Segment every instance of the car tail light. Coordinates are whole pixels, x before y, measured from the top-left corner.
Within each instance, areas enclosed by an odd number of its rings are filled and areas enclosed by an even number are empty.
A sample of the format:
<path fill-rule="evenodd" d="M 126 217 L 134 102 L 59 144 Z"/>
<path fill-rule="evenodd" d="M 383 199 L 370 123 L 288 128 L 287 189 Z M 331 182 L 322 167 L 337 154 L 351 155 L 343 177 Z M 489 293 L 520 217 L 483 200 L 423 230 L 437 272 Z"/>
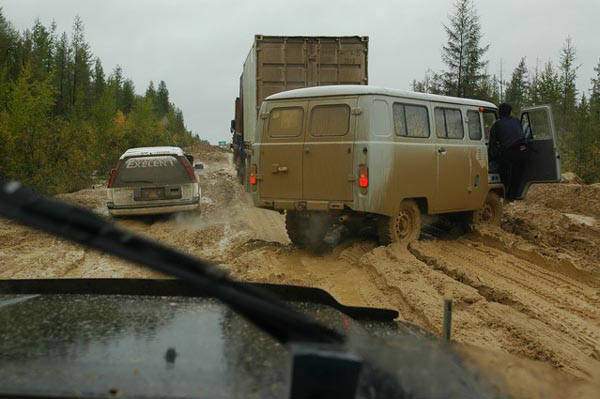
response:
<path fill-rule="evenodd" d="M 358 180 L 360 188 L 367 188 L 369 184 L 368 169 L 369 168 L 364 165 L 360 165 L 359 170 L 359 180 Z"/>
<path fill-rule="evenodd" d="M 111 171 L 109 178 L 108 185 L 107 187 L 110 188 L 113 186 L 114 182 L 115 179 L 120 166 L 120 160 L 118 160 L 115 166 Z"/>
<path fill-rule="evenodd" d="M 193 169 L 190 163 L 186 157 L 180 157 L 181 161 L 184 165 L 189 176 L 192 182 L 197 182 L 197 179 Z"/>
<path fill-rule="evenodd" d="M 255 164 L 252 164 L 250 170 L 250 179 L 249 177 L 250 183 L 251 185 L 255 185 L 257 184 L 256 169 L 257 169 Z"/>

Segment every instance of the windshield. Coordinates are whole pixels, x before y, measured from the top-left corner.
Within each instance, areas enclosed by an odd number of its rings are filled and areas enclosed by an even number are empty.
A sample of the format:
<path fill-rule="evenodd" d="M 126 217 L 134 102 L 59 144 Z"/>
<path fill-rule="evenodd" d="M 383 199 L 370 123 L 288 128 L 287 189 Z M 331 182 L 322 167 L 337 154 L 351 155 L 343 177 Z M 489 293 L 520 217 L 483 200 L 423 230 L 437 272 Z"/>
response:
<path fill-rule="evenodd" d="M 382 2 L 366 7 L 358 1 L 285 3 L 269 0 L 223 4 L 219 1 L 143 2 L 47 2 L 35 0 L 7 0 L 0 3 L 0 176 L 54 199 L 83 208 L 115 226 L 185 254 L 218 265 L 222 273 L 243 282 L 322 288 L 343 305 L 397 310 L 395 325 L 412 324 L 444 340 L 444 299 L 453 301 L 451 342 L 477 347 L 477 364 L 495 370 L 536 360 L 558 375 L 559 389 L 599 381 L 600 359 L 600 84 L 598 2 L 556 2 L 542 9 L 536 2 L 486 2 L 443 0 L 427 6 L 418 1 Z M 163 270 L 148 269 L 135 262 L 0 218 L 0 279 L 12 281 L 54 279 L 164 280 L 172 277 Z M 531 143 L 513 140 L 507 148 L 488 153 L 486 144 L 502 103 L 511 104 L 511 117 L 519 121 L 523 110 L 543 105 L 544 131 Z M 38 300 L 33 298 L 15 304 L 0 291 L 0 318 L 10 321 L 12 312 Z M 94 326 L 110 317 L 94 306 Z M 333 328 L 347 332 L 341 315 Z M 547 375 L 525 365 L 530 375 Z M 14 317 L 21 323 L 33 315 Z M 66 213 L 73 224 L 78 214 Z M 40 337 L 51 335 L 40 326 Z"/>
<path fill-rule="evenodd" d="M 178 184 L 191 182 L 190 177 L 181 160 L 175 156 L 146 156 L 142 157 L 132 157 L 124 159 L 116 174 L 116 178 L 112 187 L 116 188 L 123 187 L 128 187 L 147 184 L 153 184 L 157 185 L 164 184 Z"/>

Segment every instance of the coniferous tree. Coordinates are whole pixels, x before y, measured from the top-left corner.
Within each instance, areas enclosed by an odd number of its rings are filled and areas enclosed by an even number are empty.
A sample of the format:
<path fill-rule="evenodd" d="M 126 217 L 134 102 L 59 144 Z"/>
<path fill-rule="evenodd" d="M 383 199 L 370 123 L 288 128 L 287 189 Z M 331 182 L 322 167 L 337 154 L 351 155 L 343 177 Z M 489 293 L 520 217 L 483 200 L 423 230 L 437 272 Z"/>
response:
<path fill-rule="evenodd" d="M 479 18 L 471 0 L 457 0 L 454 6 L 454 13 L 449 16 L 449 25 L 443 25 L 447 36 L 447 43 L 442 48 L 442 60 L 449 69 L 443 73 L 444 86 L 446 94 L 461 97 L 475 97 L 478 93 L 478 89 L 485 76 L 484 70 L 487 63 L 483 58 L 490 45 L 481 45 L 482 36 Z"/>
<path fill-rule="evenodd" d="M 94 66 L 93 81 L 93 96 L 95 102 L 99 100 L 104 92 L 106 87 L 106 83 L 104 71 L 101 62 L 99 58 L 96 58 Z"/>
<path fill-rule="evenodd" d="M 505 101 L 511 104 L 513 108 L 517 113 L 526 103 L 528 88 L 528 73 L 525 61 L 525 57 L 523 57 L 513 72 L 510 83 L 507 88 Z"/>
<path fill-rule="evenodd" d="M 83 21 L 76 15 L 73 27 L 73 37 L 71 45 L 73 56 L 72 105 L 78 104 L 80 113 L 82 109 L 87 109 L 91 103 L 90 98 L 91 58 L 92 58 L 88 43 L 85 41 Z"/>
<path fill-rule="evenodd" d="M 34 79 L 45 80 L 52 69 L 53 63 L 52 51 L 53 49 L 53 41 L 52 32 L 45 28 L 39 20 L 36 20 L 31 34 L 32 40 L 32 73 Z"/>
<path fill-rule="evenodd" d="M 72 53 L 68 41 L 67 35 L 63 32 L 55 46 L 54 53 L 54 70 L 55 86 L 57 89 L 57 100 L 55 106 L 55 114 L 59 115 L 63 115 L 70 111 L 72 102 L 72 89 L 71 73 L 72 67 Z"/>
<path fill-rule="evenodd" d="M 562 123 L 562 128 L 565 130 L 572 130 L 573 117 L 575 109 L 577 94 L 576 83 L 577 71 L 579 67 L 575 65 L 576 54 L 576 50 L 571 38 L 569 36 L 561 50 L 560 59 L 560 84 L 561 88 L 560 111 L 560 115 Z"/>
<path fill-rule="evenodd" d="M 593 112 L 597 110 L 598 112 L 597 114 L 594 112 L 594 116 L 597 117 L 597 121 L 600 121 L 600 58 L 597 65 L 594 69 L 596 76 L 591 78 L 590 99 L 590 106 Z"/>
<path fill-rule="evenodd" d="M 126 114 L 130 113 L 132 109 L 134 104 L 135 94 L 134 84 L 130 79 L 126 79 L 123 84 L 122 89 L 121 102 L 118 107 Z"/>
<path fill-rule="evenodd" d="M 153 81 L 150 81 L 149 85 L 145 93 L 145 97 L 153 101 L 153 104 L 156 100 L 156 92 Z"/>
<path fill-rule="evenodd" d="M 165 116 L 169 111 L 170 106 L 169 93 L 165 82 L 161 80 L 159 84 L 156 96 L 156 104 L 155 104 L 157 111 L 158 117 L 161 118 Z"/>

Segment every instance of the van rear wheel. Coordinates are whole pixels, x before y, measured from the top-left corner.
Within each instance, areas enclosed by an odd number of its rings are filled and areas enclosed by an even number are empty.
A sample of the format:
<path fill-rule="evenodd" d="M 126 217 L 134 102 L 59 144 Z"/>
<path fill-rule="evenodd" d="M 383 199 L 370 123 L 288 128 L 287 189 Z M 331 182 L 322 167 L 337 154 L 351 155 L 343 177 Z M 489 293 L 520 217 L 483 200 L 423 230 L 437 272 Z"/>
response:
<path fill-rule="evenodd" d="M 308 212 L 286 211 L 286 229 L 291 242 L 299 248 L 305 248 L 314 252 L 321 252 L 327 248 L 327 244 L 324 240 L 328 232 L 332 226 L 332 217 L 325 212 Z"/>
<path fill-rule="evenodd" d="M 476 225 L 485 224 L 500 225 L 502 214 L 503 206 L 502 201 L 499 195 L 494 192 L 489 192 L 483 205 L 480 209 L 473 212 L 472 219 L 472 223 Z"/>
<path fill-rule="evenodd" d="M 306 243 L 306 239 L 303 226 L 302 219 L 299 214 L 295 211 L 291 211 L 287 210 L 285 217 L 285 225 L 288 236 L 291 242 L 296 246 L 300 248 L 305 247 Z"/>
<path fill-rule="evenodd" d="M 393 217 L 382 216 L 378 223 L 378 232 L 379 240 L 382 244 L 399 243 L 406 244 L 415 241 L 419 238 L 421 230 L 421 213 L 417 203 L 413 200 L 404 200 L 401 204 L 397 216 Z"/>

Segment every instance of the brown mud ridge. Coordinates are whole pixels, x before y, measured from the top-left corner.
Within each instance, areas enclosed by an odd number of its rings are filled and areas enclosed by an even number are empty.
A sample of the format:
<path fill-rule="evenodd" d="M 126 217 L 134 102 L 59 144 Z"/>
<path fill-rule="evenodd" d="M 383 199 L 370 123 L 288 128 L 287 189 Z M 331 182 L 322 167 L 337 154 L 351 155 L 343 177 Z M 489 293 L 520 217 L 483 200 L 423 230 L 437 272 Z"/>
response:
<path fill-rule="evenodd" d="M 426 235 L 408 248 L 378 246 L 373 239 L 347 238 L 326 254 L 317 255 L 291 246 L 284 229 L 283 216 L 275 212 L 255 208 L 236 181 L 229 153 L 207 147 L 195 152 L 196 160 L 207 165 L 201 173 L 203 199 L 200 212 L 167 217 L 117 220 L 120 225 L 195 255 L 210 259 L 228 269 L 233 276 L 245 280 L 313 286 L 325 289 L 344 304 L 398 309 L 401 319 L 421 326 L 437 334 L 441 334 L 443 298 L 453 298 L 453 340 L 459 344 L 469 363 L 487 370 L 490 375 L 501 375 L 508 393 L 516 396 L 537 397 L 600 397 L 600 186 L 572 184 L 542 185 L 532 187 L 526 201 L 507 204 L 502 227 L 485 226 L 458 237 L 430 237 Z M 4 221 L 0 219 L 0 278 L 89 277 L 158 277 L 162 275 Z M 96 187 L 58 197 L 106 215 L 104 187 Z"/>

